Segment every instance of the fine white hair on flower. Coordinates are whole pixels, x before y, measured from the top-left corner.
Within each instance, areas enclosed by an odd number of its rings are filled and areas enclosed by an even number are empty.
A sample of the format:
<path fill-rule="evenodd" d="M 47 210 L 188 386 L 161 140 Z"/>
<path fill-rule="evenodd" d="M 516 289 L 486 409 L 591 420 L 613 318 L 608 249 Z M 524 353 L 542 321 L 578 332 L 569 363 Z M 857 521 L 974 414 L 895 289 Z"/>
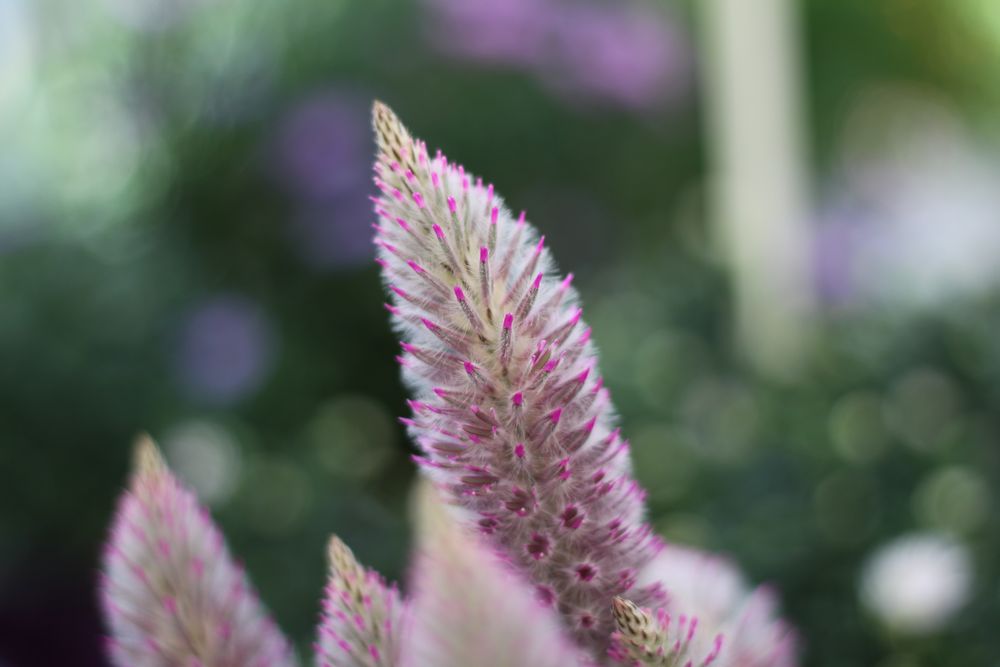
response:
<path fill-rule="evenodd" d="M 180 484 L 167 467 L 152 440 L 143 436 L 136 445 L 135 466 L 129 488 L 121 499 L 104 554 L 101 589 L 103 611 L 110 634 L 108 643 L 112 661 L 120 667 L 175 667 L 179 665 L 238 665 L 250 667 L 290 667 L 296 663 L 289 644 L 265 612 L 239 566 L 232 561 L 220 532 L 189 490 Z"/>
<path fill-rule="evenodd" d="M 640 582 L 657 581 L 665 588 L 668 601 L 663 611 L 678 617 L 682 614 L 697 621 L 698 633 L 692 638 L 690 651 L 693 657 L 715 654 L 711 663 L 715 667 L 792 667 L 797 664 L 795 633 L 790 626 L 778 617 L 776 599 L 772 591 L 762 586 L 750 592 L 741 573 L 733 563 L 721 556 L 671 544 L 666 546 L 640 575 Z M 716 651 L 716 639 L 721 636 L 721 650 Z"/>
<path fill-rule="evenodd" d="M 373 119 L 378 148 L 374 181 L 381 194 L 375 200 L 377 258 L 392 298 L 387 308 L 402 339 L 402 352 L 398 359 L 412 393 L 412 417 L 403 420 L 422 452 L 417 461 L 454 502 L 467 510 L 471 527 L 535 585 L 537 599 L 559 611 L 574 637 L 596 655 L 604 655 L 615 627 L 610 600 L 620 594 L 642 605 L 658 605 L 664 600 L 658 586 L 636 587 L 636 575 L 657 551 L 659 542 L 644 519 L 644 492 L 632 477 L 628 445 L 615 427 L 614 410 L 599 371 L 596 354 L 569 276 L 558 277 L 548 249 L 524 214 L 513 216 L 493 187 L 438 152 L 433 157 L 384 104 L 374 104 Z"/>
<path fill-rule="evenodd" d="M 482 544 L 481 537 L 462 528 L 446 510 L 436 490 L 426 482 L 418 489 L 417 551 L 412 576 L 412 614 L 403 635 L 402 667 L 585 667 L 586 663 L 566 635 L 556 612 L 538 603 L 529 584 L 491 549 Z"/>
<path fill-rule="evenodd" d="M 881 547 L 867 561 L 861 577 L 860 594 L 862 602 L 880 621 L 893 630 L 910 634 L 926 634 L 942 628 L 968 600 L 972 582 L 971 558 L 966 547 L 952 538 L 937 533 L 921 533 L 901 537 Z"/>
<path fill-rule="evenodd" d="M 328 547 L 329 575 L 323 606 L 323 613 L 316 645 L 316 667 L 394 667 L 399 664 L 399 638 L 402 631 L 404 611 L 403 603 L 396 588 L 388 586 L 379 574 L 360 565 L 349 548 L 338 537 L 331 537 Z"/>

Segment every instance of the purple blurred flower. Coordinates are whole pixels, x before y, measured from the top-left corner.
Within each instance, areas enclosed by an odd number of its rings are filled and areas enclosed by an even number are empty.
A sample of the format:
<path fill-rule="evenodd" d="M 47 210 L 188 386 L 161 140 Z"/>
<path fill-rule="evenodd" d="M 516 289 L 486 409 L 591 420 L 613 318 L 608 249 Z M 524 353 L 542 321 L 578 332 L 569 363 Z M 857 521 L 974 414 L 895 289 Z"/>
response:
<path fill-rule="evenodd" d="M 373 256 L 370 238 L 370 228 L 364 224 L 369 216 L 369 201 L 363 196 L 336 198 L 331 204 L 305 208 L 292 221 L 289 232 L 299 255 L 306 264 L 316 269 L 327 269 L 341 267 L 353 267 L 369 262 Z"/>
<path fill-rule="evenodd" d="M 281 179 L 291 192 L 301 197 L 313 200 L 325 200 L 365 186 L 366 179 L 356 171 L 366 162 L 369 149 L 367 108 L 351 95 L 337 92 L 325 92 L 306 99 L 292 109 L 281 123 L 278 131 L 277 160 Z"/>
<path fill-rule="evenodd" d="M 369 123 L 366 105 L 352 93 L 329 91 L 309 97 L 290 110 L 278 129 L 275 153 L 278 177 L 298 202 L 300 209 L 289 230 L 292 241 L 304 261 L 312 267 L 322 269 L 341 266 L 354 266 L 368 261 L 372 255 L 367 217 L 367 195 L 370 189 L 365 173 L 370 148 L 368 141 Z"/>
<path fill-rule="evenodd" d="M 428 37 L 440 50 L 458 58 L 496 63 L 531 72 L 553 91 L 576 102 L 597 102 L 642 111 L 656 108 L 679 100 L 689 88 L 691 60 L 690 50 L 683 32 L 667 15 L 644 4 L 632 3 L 609 5 L 579 4 L 558 0 L 487 0 L 471 3 L 460 0 L 425 0 L 433 16 Z"/>
<path fill-rule="evenodd" d="M 460 0 L 424 0 L 434 15 L 428 38 L 436 48 L 456 56 L 489 63 L 530 68 L 544 59 L 545 42 L 550 28 L 550 13 L 548 0 L 481 0 L 477 2 L 464 2 Z"/>
<path fill-rule="evenodd" d="M 822 216 L 816 228 L 813 244 L 813 276 L 818 294 L 823 300 L 831 305 L 848 305 L 857 295 L 857 287 L 854 275 L 857 251 L 865 236 L 864 224 L 849 224 L 858 217 L 858 211 L 853 214 L 844 207 L 838 207 Z"/>
<path fill-rule="evenodd" d="M 177 371 L 180 382 L 187 392 L 197 399 L 212 403 L 227 404 L 235 402 L 253 392 L 261 385 L 272 365 L 275 343 L 270 324 L 261 308 L 247 298 L 237 295 L 219 295 L 200 303 L 188 313 L 182 324 L 177 355 Z"/>

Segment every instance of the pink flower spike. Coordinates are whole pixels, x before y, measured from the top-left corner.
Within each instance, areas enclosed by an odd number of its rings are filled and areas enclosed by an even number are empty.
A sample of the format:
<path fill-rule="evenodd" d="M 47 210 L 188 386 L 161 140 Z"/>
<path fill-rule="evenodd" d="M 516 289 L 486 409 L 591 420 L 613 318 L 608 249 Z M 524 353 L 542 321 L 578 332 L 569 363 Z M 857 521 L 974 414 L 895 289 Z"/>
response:
<path fill-rule="evenodd" d="M 412 196 L 413 200 L 416 204 L 418 208 L 424 208 L 424 199 L 421 193 L 415 191 Z"/>
<path fill-rule="evenodd" d="M 363 664 L 384 665 L 383 656 L 392 664 L 397 664 L 400 654 L 399 628 L 403 625 L 404 605 L 396 588 L 388 586 L 376 572 L 366 569 L 358 563 L 350 549 L 336 537 L 331 537 L 328 546 L 328 580 L 316 645 L 316 664 L 332 667 L 352 667 L 360 664 L 355 657 L 368 653 L 376 662 Z"/>
<path fill-rule="evenodd" d="M 525 447 L 523 443 L 517 443 L 514 449 L 515 456 L 519 459 L 523 459 L 525 456 Z"/>
<path fill-rule="evenodd" d="M 409 267 L 419 274 L 423 274 L 425 271 L 416 261 L 412 260 L 408 260 L 407 263 Z"/>
<path fill-rule="evenodd" d="M 655 582 L 637 584 L 635 575 L 656 555 L 659 542 L 643 519 L 642 499 L 631 473 L 621 439 L 608 440 L 616 417 L 607 389 L 591 394 L 587 369 L 600 376 L 594 350 L 588 342 L 570 277 L 557 275 L 550 250 L 522 211 L 514 217 L 503 205 L 501 195 L 459 164 L 421 166 L 411 160 L 399 160 L 414 171 L 416 182 L 430 187 L 435 170 L 440 176 L 447 210 L 428 198 L 426 217 L 411 220 L 411 233 L 392 236 L 402 258 L 418 262 L 425 272 L 400 271 L 401 262 L 380 246 L 376 252 L 390 263 L 384 275 L 412 294 L 411 300 L 391 294 L 406 322 L 436 321 L 434 336 L 402 326 L 403 337 L 421 348 L 405 377 L 415 399 L 427 407 L 411 432 L 428 464 L 420 466 L 455 506 L 468 510 L 470 533 L 521 575 L 529 579 L 530 591 L 541 591 L 591 663 L 603 664 L 616 626 L 611 599 L 626 594 L 643 608 L 664 606 L 666 594 Z M 387 163 L 419 145 L 389 108 L 376 103 L 374 115 L 378 156 L 388 186 L 407 190 L 406 179 L 389 171 Z M 442 600 L 441 610 L 466 621 L 453 600 Z M 572 571 L 581 563 L 595 568 L 588 582 Z M 382 207 L 402 213 L 390 194 L 379 197 Z M 481 663 L 482 645 L 459 666 Z M 544 512 L 530 527 L 516 518 Z M 447 242 L 438 242 L 434 224 L 447 229 Z M 416 659 L 414 664 L 453 667 L 446 662 Z M 558 515 L 569 505 L 578 512 L 564 521 Z M 451 627 L 437 637 L 466 637 Z M 508 231 L 499 222 L 517 218 L 517 226 Z M 542 662 L 528 659 L 507 663 L 540 666 Z M 443 627 L 431 614 L 421 622 Z M 511 642 L 504 641 L 497 651 L 504 655 Z M 539 501 L 558 496 L 558 506 Z M 490 473 L 469 473 L 469 465 Z M 436 650 L 451 648 L 438 641 Z"/>
<path fill-rule="evenodd" d="M 433 231 L 438 238 L 443 240 L 445 237 L 444 233 L 442 229 L 437 223 L 432 226 Z"/>
<path fill-rule="evenodd" d="M 560 290 L 564 291 L 569 288 L 572 282 L 574 277 L 574 273 L 568 273 L 560 285 Z"/>
<path fill-rule="evenodd" d="M 275 667 L 291 667 L 296 663 L 290 646 L 261 605 L 239 565 L 231 558 L 223 537 L 195 496 L 173 476 L 152 440 L 143 435 L 136 444 L 133 471 L 127 492 L 122 495 L 110 534 L 110 544 L 105 548 L 100 579 L 102 610 L 110 636 L 108 647 L 111 663 L 119 667 L 157 665 L 243 664 L 246 656 L 253 656 L 263 664 Z M 206 638 L 226 636 L 226 642 L 190 642 L 187 629 L 196 627 Z"/>
<path fill-rule="evenodd" d="M 410 227 L 406 221 L 406 220 L 401 217 L 396 217 L 396 221 L 400 227 L 404 230 L 408 232 L 410 231 Z"/>

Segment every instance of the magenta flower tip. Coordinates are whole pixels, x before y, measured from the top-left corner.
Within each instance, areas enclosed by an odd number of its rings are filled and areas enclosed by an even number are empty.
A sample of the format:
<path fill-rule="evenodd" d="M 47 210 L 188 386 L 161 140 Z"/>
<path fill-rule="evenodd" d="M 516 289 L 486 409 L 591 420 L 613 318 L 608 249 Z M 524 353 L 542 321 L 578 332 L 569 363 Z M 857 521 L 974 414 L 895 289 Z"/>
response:
<path fill-rule="evenodd" d="M 508 313 L 504 315 L 503 325 L 503 329 L 508 330 L 512 329 L 513 319 L 513 313 Z"/>

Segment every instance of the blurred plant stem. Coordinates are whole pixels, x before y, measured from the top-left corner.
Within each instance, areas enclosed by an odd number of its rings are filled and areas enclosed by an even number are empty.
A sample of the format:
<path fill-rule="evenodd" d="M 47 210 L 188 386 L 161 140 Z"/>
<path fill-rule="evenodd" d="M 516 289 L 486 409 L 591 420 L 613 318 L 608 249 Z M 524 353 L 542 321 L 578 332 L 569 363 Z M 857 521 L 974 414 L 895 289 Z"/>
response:
<path fill-rule="evenodd" d="M 739 0 L 709 0 L 701 4 L 710 152 L 714 172 L 711 177 L 717 240 L 731 270 L 734 287 L 737 342 L 754 367 L 768 375 L 781 378 L 793 377 L 808 348 L 810 314 L 814 307 L 808 260 L 808 177 L 802 142 L 802 99 L 798 68 L 797 22 L 792 0 L 762 0 L 750 3 Z"/>

